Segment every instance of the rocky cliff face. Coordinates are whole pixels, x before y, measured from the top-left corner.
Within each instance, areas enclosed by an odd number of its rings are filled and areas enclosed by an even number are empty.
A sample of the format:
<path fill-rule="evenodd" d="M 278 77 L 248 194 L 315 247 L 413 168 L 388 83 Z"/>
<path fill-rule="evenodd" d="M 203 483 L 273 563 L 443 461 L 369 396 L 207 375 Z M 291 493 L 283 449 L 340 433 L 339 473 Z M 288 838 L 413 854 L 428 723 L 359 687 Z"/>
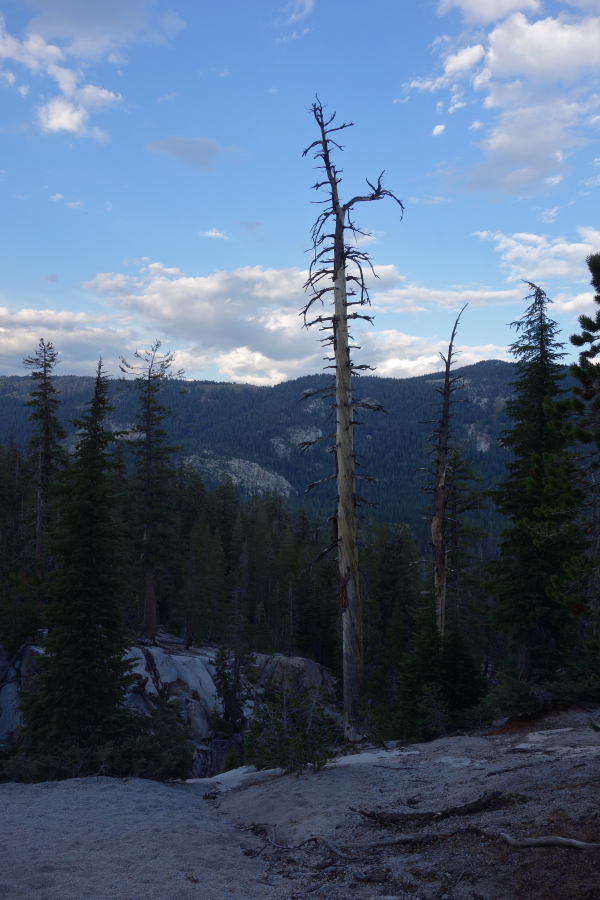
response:
<path fill-rule="evenodd" d="M 185 457 L 185 463 L 189 466 L 195 468 L 203 475 L 214 481 L 219 481 L 223 475 L 229 475 L 235 485 L 250 494 L 261 494 L 269 492 L 274 492 L 287 497 L 296 492 L 292 485 L 283 477 L 261 467 L 257 464 L 243 459 L 215 457 L 210 451 L 203 451 L 202 455 L 193 455 Z"/>
<path fill-rule="evenodd" d="M 210 777 L 220 772 L 227 754 L 234 752 L 241 759 L 242 735 L 230 733 L 222 718 L 222 706 L 217 694 L 213 678 L 216 648 L 184 648 L 179 640 L 162 632 L 157 645 L 150 646 L 141 644 L 130 647 L 126 655 L 133 661 L 133 683 L 125 704 L 143 715 L 149 715 L 159 697 L 170 703 L 180 703 L 191 730 L 195 749 L 192 777 Z M 256 654 L 256 681 L 250 686 L 256 699 L 261 698 L 267 684 L 295 686 L 323 690 L 327 696 L 334 697 L 334 683 L 328 671 L 312 660 L 280 655 Z M 12 660 L 5 660 L 0 670 L 0 747 L 10 745 L 11 739 L 22 723 L 18 705 L 19 691 L 35 675 L 35 658 L 43 652 L 41 648 L 25 644 Z M 245 714 L 249 719 L 255 708 L 253 699 L 246 705 Z"/>

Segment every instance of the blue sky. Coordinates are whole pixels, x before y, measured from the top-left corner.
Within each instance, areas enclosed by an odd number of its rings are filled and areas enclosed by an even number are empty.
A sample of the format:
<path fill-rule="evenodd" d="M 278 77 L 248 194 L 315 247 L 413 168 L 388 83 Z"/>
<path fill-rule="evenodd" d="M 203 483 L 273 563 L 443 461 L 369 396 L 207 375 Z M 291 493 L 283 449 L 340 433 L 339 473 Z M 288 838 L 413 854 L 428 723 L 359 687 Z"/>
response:
<path fill-rule="evenodd" d="M 101 353 L 114 375 L 118 358 L 160 339 L 189 377 L 269 384 L 321 370 L 319 335 L 302 329 L 299 317 L 315 206 L 313 163 L 301 153 L 317 136 L 309 108 L 316 94 L 342 120 L 356 123 L 344 135 L 342 198 L 353 196 L 385 169 L 384 183 L 406 204 L 403 222 L 393 202 L 364 204 L 356 211 L 379 279 L 371 284 L 375 327 L 357 330 L 360 361 L 373 364 L 380 375 L 403 377 L 435 370 L 458 310 L 467 302 L 458 337 L 462 365 L 488 358 L 506 358 L 513 333 L 507 325 L 524 311 L 525 279 L 545 287 L 566 340 L 577 327 L 577 315 L 594 307 L 585 256 L 600 251 L 600 0 L 424 0 L 417 2 L 338 0 L 227 0 L 217 5 L 195 0 L 5 0 L 0 42 L 0 196 L 3 203 L 0 280 L 0 374 L 22 373 L 21 361 L 44 336 L 61 352 L 60 373 L 91 373 Z"/>

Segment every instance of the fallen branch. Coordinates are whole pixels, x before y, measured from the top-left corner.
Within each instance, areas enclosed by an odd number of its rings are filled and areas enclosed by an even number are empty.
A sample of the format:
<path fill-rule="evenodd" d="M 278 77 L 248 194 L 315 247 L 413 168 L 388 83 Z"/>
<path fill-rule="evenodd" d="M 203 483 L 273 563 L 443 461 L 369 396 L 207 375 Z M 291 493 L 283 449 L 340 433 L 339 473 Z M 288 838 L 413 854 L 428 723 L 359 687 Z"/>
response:
<path fill-rule="evenodd" d="M 494 791 L 485 794 L 479 799 L 463 805 L 449 808 L 436 812 L 392 813 L 350 808 L 368 818 L 373 819 L 382 824 L 396 825 L 411 824 L 423 824 L 451 817 L 469 815 L 488 809 L 492 804 L 502 796 L 502 792 Z"/>
<path fill-rule="evenodd" d="M 382 840 L 370 842 L 358 843 L 343 843 L 342 846 L 347 849 L 369 849 L 391 847 L 406 844 L 427 842 L 432 839 L 432 835 L 428 834 L 418 836 L 414 835 L 405 835 L 399 836 L 391 840 Z"/>
<path fill-rule="evenodd" d="M 555 846 L 583 850 L 600 849 L 600 843 L 590 843 L 564 837 L 556 836 L 544 836 L 529 838 L 517 839 L 506 833 L 501 832 L 497 833 L 491 832 L 485 829 L 473 826 L 468 830 L 492 839 L 501 839 L 513 847 L 524 849 L 534 847 Z"/>

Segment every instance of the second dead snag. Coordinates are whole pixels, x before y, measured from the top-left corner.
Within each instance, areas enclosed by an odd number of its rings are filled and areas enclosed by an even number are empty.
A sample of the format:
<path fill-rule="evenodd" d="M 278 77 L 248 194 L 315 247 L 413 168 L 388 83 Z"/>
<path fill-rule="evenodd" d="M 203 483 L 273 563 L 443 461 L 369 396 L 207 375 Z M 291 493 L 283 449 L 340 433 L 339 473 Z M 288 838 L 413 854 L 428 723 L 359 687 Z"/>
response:
<path fill-rule="evenodd" d="M 326 118 L 319 99 L 311 106 L 320 136 L 304 152 L 304 156 L 313 150 L 324 178 L 313 185 L 316 190 L 325 189 L 328 196 L 312 230 L 314 255 L 305 288 L 312 293 L 302 311 L 305 326 L 317 324 L 326 333 L 321 343 L 333 350 L 333 355 L 326 358 L 335 373 L 334 383 L 320 393 L 334 398 L 336 422 L 334 453 L 336 462 L 335 477 L 337 481 L 337 510 L 333 517 L 334 532 L 332 545 L 338 552 L 338 586 L 343 638 L 343 691 L 346 724 L 357 718 L 363 679 L 362 609 L 361 605 L 357 545 L 357 503 L 356 480 L 367 476 L 357 474 L 353 435 L 356 408 L 382 409 L 381 405 L 355 399 L 352 392 L 352 375 L 371 368 L 367 365 L 354 365 L 351 358 L 349 321 L 362 319 L 372 322 L 372 317 L 348 308 L 369 305 L 363 267 L 372 268 L 368 255 L 358 249 L 356 238 L 364 234 L 351 220 L 351 210 L 357 203 L 392 198 L 404 209 L 400 200 L 382 186 L 382 172 L 375 185 L 368 181 L 368 194 L 355 196 L 344 204 L 339 197 L 340 172 L 331 159 L 332 148 L 343 149 L 331 136 L 349 127 L 352 123 L 334 126 L 335 113 Z M 322 302 L 329 292 L 333 293 L 333 309 L 330 314 L 319 314 L 310 321 L 314 304 Z M 346 241 L 347 229 L 353 241 Z"/>
<path fill-rule="evenodd" d="M 445 631 L 448 558 L 447 537 L 447 514 L 449 454 L 453 448 L 451 426 L 453 394 L 462 387 L 461 376 L 452 376 L 452 363 L 455 355 L 454 342 L 459 321 L 465 306 L 459 314 L 454 324 L 447 355 L 439 353 L 445 365 L 443 387 L 436 389 L 442 398 L 439 408 L 439 418 L 433 423 L 436 427 L 429 439 L 432 443 L 433 470 L 429 470 L 433 476 L 433 482 L 426 490 L 432 494 L 431 529 L 434 583 L 437 629 L 442 636 Z"/>

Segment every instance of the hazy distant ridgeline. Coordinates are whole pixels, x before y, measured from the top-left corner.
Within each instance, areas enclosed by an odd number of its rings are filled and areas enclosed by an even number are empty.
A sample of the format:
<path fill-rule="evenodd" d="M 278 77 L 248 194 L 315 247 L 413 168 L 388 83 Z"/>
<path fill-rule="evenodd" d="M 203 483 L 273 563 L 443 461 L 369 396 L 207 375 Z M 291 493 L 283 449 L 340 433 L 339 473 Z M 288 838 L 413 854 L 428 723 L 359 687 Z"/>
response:
<path fill-rule="evenodd" d="M 204 455 L 248 460 L 289 480 L 301 501 L 306 485 L 330 473 L 332 460 L 325 450 L 331 442 L 326 440 L 300 454 L 298 443 L 333 431 L 330 400 L 299 401 L 303 391 L 328 384 L 327 375 L 312 375 L 271 387 L 196 381 L 174 381 L 166 386 L 161 398 L 173 410 L 173 417 L 166 422 L 170 440 L 181 448 L 181 456 Z M 357 452 L 364 456 L 365 472 L 378 478 L 379 485 L 362 484 L 364 496 L 379 503 L 377 510 L 367 512 L 387 521 L 409 521 L 419 538 L 424 536 L 424 523 L 420 514 L 425 502 L 416 470 L 425 465 L 424 446 L 432 426 L 425 423 L 435 417 L 436 390 L 441 382 L 440 373 L 399 380 L 367 376 L 357 379 L 355 387 L 357 396 L 382 402 L 389 414 L 361 411 L 360 418 L 365 424 L 356 431 Z M 498 444 L 498 437 L 506 427 L 505 401 L 511 396 L 510 382 L 514 376 L 514 365 L 493 359 L 455 370 L 464 377 L 465 389 L 455 396 L 462 401 L 454 406 L 454 425 L 459 442 L 466 442 L 466 454 L 477 466 L 486 486 L 503 478 L 507 454 Z M 32 380 L 25 376 L 0 376 L 0 442 L 12 440 L 25 447 L 31 433 L 26 402 Z M 67 432 L 75 431 L 68 421 L 77 417 L 93 391 L 93 377 L 66 375 L 54 379 L 61 396 L 61 413 Z M 128 428 L 135 420 L 137 399 L 134 393 L 115 380 L 111 397 L 116 409 L 108 419 L 115 428 Z M 306 501 L 313 508 L 327 510 L 334 488 L 328 485 L 311 492 Z"/>

